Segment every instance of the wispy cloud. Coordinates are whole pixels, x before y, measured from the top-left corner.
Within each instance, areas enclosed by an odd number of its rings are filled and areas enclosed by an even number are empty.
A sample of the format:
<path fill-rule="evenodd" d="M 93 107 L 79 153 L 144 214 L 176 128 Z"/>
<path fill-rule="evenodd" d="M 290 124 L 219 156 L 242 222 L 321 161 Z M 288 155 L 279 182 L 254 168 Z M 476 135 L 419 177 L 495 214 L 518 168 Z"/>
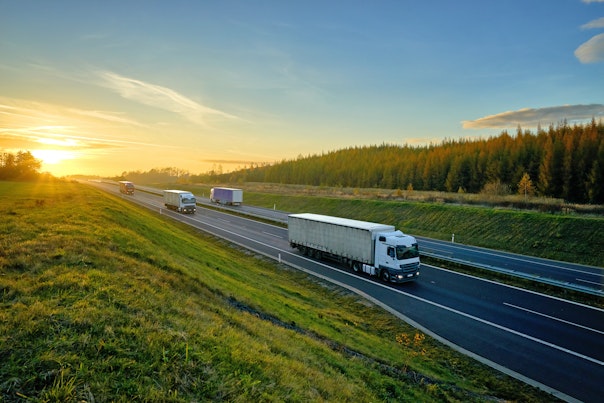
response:
<path fill-rule="evenodd" d="M 588 105 L 569 105 L 540 108 L 527 108 L 514 111 L 510 111 L 488 116 L 474 120 L 465 121 L 461 122 L 464 129 L 504 129 L 518 126 L 525 127 L 535 127 L 539 125 L 546 125 L 558 123 L 566 120 L 570 122 L 575 121 L 584 121 L 594 118 L 599 119 L 604 118 L 604 105 L 600 104 L 592 104 Z"/>
<path fill-rule="evenodd" d="M 577 58 L 583 63 L 587 64 L 602 61 L 604 61 L 604 34 L 600 34 L 593 37 L 589 40 L 577 48 L 574 53 Z"/>
<path fill-rule="evenodd" d="M 87 110 L 75 109 L 71 108 L 66 110 L 70 112 L 77 115 L 86 116 L 105 121 L 110 122 L 122 124 L 132 126 L 143 127 L 147 127 L 147 126 L 135 120 L 124 117 L 123 114 L 119 113 L 103 111 L 93 110 Z"/>
<path fill-rule="evenodd" d="M 601 17 L 601 18 L 591 21 L 588 23 L 581 26 L 582 29 L 587 29 L 604 28 L 604 17 Z"/>
<path fill-rule="evenodd" d="M 103 80 L 103 84 L 123 97 L 146 105 L 176 113 L 193 122 L 205 126 L 210 117 L 229 119 L 238 119 L 238 117 L 219 110 L 202 105 L 179 93 L 169 88 L 135 79 L 126 77 L 109 71 L 103 71 L 98 74 Z"/>
<path fill-rule="evenodd" d="M 574 53 L 578 60 L 583 64 L 594 63 L 604 61 L 604 34 L 600 34 L 591 38 L 576 49 Z M 604 17 L 591 21 L 581 26 L 581 29 L 593 29 L 604 28 Z M 584 3 L 604 3 L 604 0 L 583 0 Z"/>
<path fill-rule="evenodd" d="M 6 148 L 15 148 L 26 149 L 43 146 L 50 147 L 89 149 L 119 148 L 129 145 L 137 145 L 154 146 L 154 144 L 137 141 L 132 141 L 122 138 L 115 138 L 107 133 L 119 125 L 122 129 L 133 127 L 146 127 L 137 121 L 129 119 L 118 113 L 112 112 L 66 108 L 61 106 L 19 99 L 0 97 L 0 145 Z"/>

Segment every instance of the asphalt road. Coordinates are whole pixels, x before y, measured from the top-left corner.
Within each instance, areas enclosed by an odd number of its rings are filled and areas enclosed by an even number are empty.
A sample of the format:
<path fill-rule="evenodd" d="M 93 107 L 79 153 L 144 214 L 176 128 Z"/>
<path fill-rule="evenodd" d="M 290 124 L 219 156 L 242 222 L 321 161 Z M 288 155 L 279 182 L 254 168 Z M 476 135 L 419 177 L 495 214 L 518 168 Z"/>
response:
<path fill-rule="evenodd" d="M 420 252 L 425 255 L 432 255 L 452 261 L 468 264 L 517 276 L 560 286 L 604 297 L 604 268 L 551 260 L 489 249 L 465 245 L 453 242 L 454 238 L 452 233 L 452 241 L 442 241 L 424 237 L 416 236 L 420 247 Z M 210 203 L 209 199 L 197 196 L 199 203 L 221 208 L 228 211 L 234 211 L 256 217 L 260 217 L 285 224 L 289 213 L 277 210 L 245 205 L 236 207 L 220 206 Z M 143 188 L 152 193 L 161 194 L 161 191 L 155 188 Z"/>
<path fill-rule="evenodd" d="M 575 303 L 422 264 L 421 275 L 418 281 L 400 286 L 390 286 L 365 276 L 359 276 L 330 263 L 314 261 L 302 256 L 289 247 L 285 228 L 211 210 L 200 208 L 195 215 L 184 215 L 163 209 L 161 197 L 138 191 L 134 196 L 123 197 L 225 239 L 340 285 L 356 292 L 413 325 L 423 332 L 503 372 L 541 388 L 564 400 L 571 401 L 600 401 L 604 395 L 604 310 Z M 116 186 L 99 184 L 106 190 L 118 194 Z"/>
<path fill-rule="evenodd" d="M 422 251 L 444 257 L 455 261 L 468 262 L 488 268 L 496 268 L 507 273 L 531 277 L 538 279 L 547 279 L 577 290 L 593 291 L 604 293 L 604 268 L 576 264 L 568 262 L 562 262 L 482 248 L 459 244 L 452 242 L 437 241 L 429 238 L 417 237 Z"/>

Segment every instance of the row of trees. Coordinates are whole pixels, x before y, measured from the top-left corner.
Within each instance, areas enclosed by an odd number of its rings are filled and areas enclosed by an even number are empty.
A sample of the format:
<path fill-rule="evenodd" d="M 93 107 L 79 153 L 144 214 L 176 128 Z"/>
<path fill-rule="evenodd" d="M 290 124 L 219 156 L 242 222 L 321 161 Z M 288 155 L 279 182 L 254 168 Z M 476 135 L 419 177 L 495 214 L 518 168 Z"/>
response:
<path fill-rule="evenodd" d="M 594 119 L 590 123 L 570 126 L 566 122 L 556 126 L 552 125 L 546 130 L 539 127 L 535 133 L 518 128 L 515 137 L 503 131 L 499 136 L 476 140 L 445 140 L 440 144 L 421 147 L 402 146 L 383 144 L 378 146 L 354 147 L 319 155 L 303 156 L 271 165 L 255 166 L 231 173 L 200 175 L 191 179 L 203 181 L 244 182 L 248 181 L 348 187 L 372 187 L 478 193 L 489 187 L 500 185 L 515 192 L 526 193 L 529 189 L 543 196 L 563 199 L 570 202 L 604 204 L 604 125 Z"/>
<path fill-rule="evenodd" d="M 39 175 L 39 171 L 41 167 L 41 161 L 36 159 L 29 151 L 20 151 L 15 154 L 4 152 L 0 153 L 0 180 L 29 180 L 37 178 Z"/>
<path fill-rule="evenodd" d="M 168 167 L 164 168 L 156 168 L 149 171 L 134 171 L 128 172 L 124 171 L 121 176 L 114 179 L 119 180 L 129 180 L 136 183 L 185 183 L 191 181 L 191 176 L 188 171 L 173 167 Z"/>

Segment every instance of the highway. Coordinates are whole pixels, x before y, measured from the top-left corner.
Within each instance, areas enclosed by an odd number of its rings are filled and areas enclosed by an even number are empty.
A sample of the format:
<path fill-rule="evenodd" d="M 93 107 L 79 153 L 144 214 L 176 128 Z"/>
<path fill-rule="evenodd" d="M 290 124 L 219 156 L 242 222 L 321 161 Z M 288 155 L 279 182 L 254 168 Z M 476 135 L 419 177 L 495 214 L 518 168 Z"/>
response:
<path fill-rule="evenodd" d="M 460 244 L 455 242 L 438 240 L 424 237 L 416 236 L 422 254 L 503 273 L 555 285 L 582 292 L 604 297 L 604 268 L 551 260 L 490 249 Z M 239 207 L 220 206 L 210 203 L 209 199 L 197 196 L 198 203 L 221 208 L 227 211 L 233 211 L 241 214 L 268 219 L 286 225 L 288 212 L 244 205 Z M 161 191 L 155 188 L 143 187 L 145 191 L 160 195 Z"/>
<path fill-rule="evenodd" d="M 501 371 L 547 391 L 559 398 L 568 401 L 600 401 L 604 393 L 602 382 L 604 378 L 604 310 L 579 304 L 423 264 L 419 281 L 398 286 L 390 286 L 368 277 L 356 275 L 337 265 L 308 259 L 289 247 L 286 228 L 200 207 L 195 215 L 184 215 L 163 209 L 162 198 L 147 192 L 138 192 L 133 196 L 121 196 L 124 198 L 247 248 L 354 291 L 416 327 L 421 331 L 474 358 Z M 116 185 L 94 183 L 100 188 L 119 195 Z"/>
<path fill-rule="evenodd" d="M 553 284 L 560 284 L 576 290 L 587 292 L 597 295 L 604 296 L 604 272 L 603 268 L 549 260 L 545 259 L 482 248 L 448 242 L 439 241 L 422 237 L 417 238 L 423 252 L 443 257 L 455 261 L 477 263 L 480 267 L 495 268 L 499 271 L 528 278 L 543 280 L 548 279 Z"/>

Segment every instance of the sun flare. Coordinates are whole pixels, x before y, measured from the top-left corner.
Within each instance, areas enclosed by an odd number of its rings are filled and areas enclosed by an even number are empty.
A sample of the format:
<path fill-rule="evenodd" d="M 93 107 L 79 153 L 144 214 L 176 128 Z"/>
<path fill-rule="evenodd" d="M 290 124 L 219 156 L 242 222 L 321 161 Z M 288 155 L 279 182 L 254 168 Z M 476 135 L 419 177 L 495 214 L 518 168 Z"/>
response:
<path fill-rule="evenodd" d="M 33 150 L 32 155 L 37 159 L 41 160 L 43 164 L 52 164 L 52 165 L 61 163 L 62 161 L 69 160 L 76 158 L 76 154 L 72 151 L 58 150 L 46 149 L 41 150 Z"/>

